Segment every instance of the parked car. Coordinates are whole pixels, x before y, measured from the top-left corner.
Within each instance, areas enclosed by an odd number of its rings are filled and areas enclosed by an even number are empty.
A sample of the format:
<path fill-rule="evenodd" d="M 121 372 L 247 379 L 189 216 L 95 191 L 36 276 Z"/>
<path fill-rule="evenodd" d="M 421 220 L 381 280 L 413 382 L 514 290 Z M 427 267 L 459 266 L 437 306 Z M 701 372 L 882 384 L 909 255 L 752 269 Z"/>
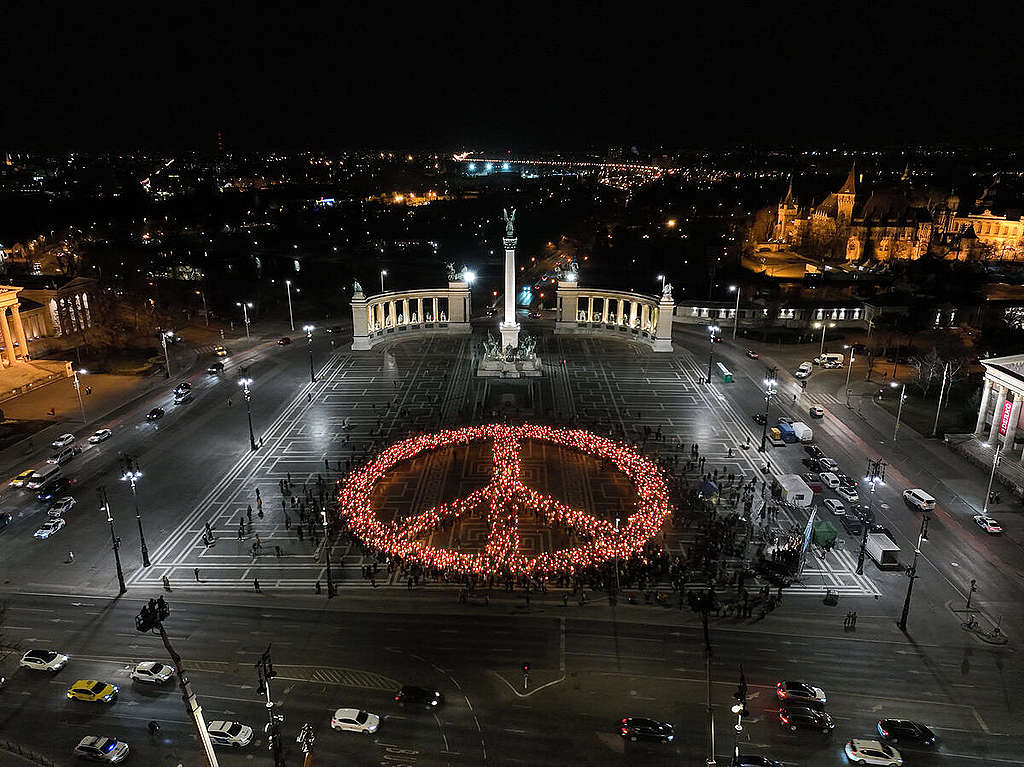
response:
<path fill-rule="evenodd" d="M 881 767 L 902 767 L 903 762 L 900 753 L 886 744 L 876 740 L 862 739 L 851 739 L 845 746 L 845 753 L 851 763 L 862 765 L 877 765 Z"/>
<path fill-rule="evenodd" d="M 838 463 L 833 459 L 821 455 L 818 460 L 821 471 L 838 472 Z"/>
<path fill-rule="evenodd" d="M 824 499 L 823 504 L 826 509 L 830 511 L 833 515 L 841 517 L 845 515 L 845 507 L 843 503 L 835 499 Z"/>
<path fill-rule="evenodd" d="M 976 524 L 989 534 L 1001 534 L 1004 530 L 995 519 L 986 515 L 978 515 L 973 517 Z"/>
<path fill-rule="evenodd" d="M 851 503 L 855 503 L 859 501 L 859 496 L 855 488 L 851 488 L 847 486 L 840 486 L 835 489 L 836 494 L 845 500 Z"/>
<path fill-rule="evenodd" d="M 809 407 L 809 413 L 810 417 L 815 418 L 824 418 L 825 411 L 823 407 L 817 405 L 813 405 Z"/>
<path fill-rule="evenodd" d="M 805 451 L 811 458 L 818 459 L 824 458 L 825 455 L 821 448 L 813 444 L 805 443 L 803 446 Z"/>
<path fill-rule="evenodd" d="M 794 732 L 800 729 L 811 729 L 818 730 L 824 733 L 831 733 L 835 726 L 831 716 L 822 710 L 804 705 L 791 704 L 780 708 L 779 713 L 779 720 L 782 727 Z"/>
<path fill-rule="evenodd" d="M 238 748 L 245 747 L 251 743 L 253 734 L 252 728 L 241 723 L 219 720 L 208 723 L 208 733 L 211 741 L 214 745 Z"/>
<path fill-rule="evenodd" d="M 816 473 L 806 473 L 801 476 L 809 488 L 815 493 L 822 493 L 825 487 L 820 478 L 820 475 Z"/>
<path fill-rule="evenodd" d="M 105 428 L 96 431 L 88 438 L 88 442 L 92 444 L 96 444 L 104 441 L 108 439 L 112 436 L 112 430 Z"/>
<path fill-rule="evenodd" d="M 24 653 L 19 662 L 20 667 L 27 668 L 31 670 L 44 671 L 59 671 L 69 662 L 69 656 L 51 650 L 33 649 Z"/>
<path fill-rule="evenodd" d="M 855 517 L 850 515 L 844 515 L 839 519 L 846 532 L 854 536 L 859 537 L 863 535 L 864 531 L 864 523 L 859 520 Z"/>
<path fill-rule="evenodd" d="M 97 736 L 85 736 L 72 751 L 73 755 L 83 759 L 104 763 L 113 764 L 119 763 L 126 759 L 130 750 L 128 744 L 113 738 Z"/>
<path fill-rule="evenodd" d="M 51 447 L 55 450 L 58 450 L 71 444 L 75 441 L 75 435 L 68 433 L 59 436 L 51 443 Z"/>
<path fill-rule="evenodd" d="M 175 668 L 169 665 L 157 662 L 142 662 L 137 664 L 130 674 L 130 678 L 136 681 L 152 684 L 162 684 L 173 678 L 175 673 Z"/>
<path fill-rule="evenodd" d="M 633 741 L 645 740 L 643 741 L 670 742 L 674 740 L 674 729 L 672 724 L 651 719 L 638 717 L 625 717 L 620 722 L 620 734 L 623 738 Z"/>
<path fill-rule="evenodd" d="M 377 732 L 380 722 L 379 715 L 370 713 L 364 710 L 348 708 L 340 708 L 335 711 L 331 721 L 331 727 L 336 730 L 357 732 L 369 735 Z"/>
<path fill-rule="evenodd" d="M 149 421 L 156 421 L 164 416 L 165 412 L 162 408 L 156 407 L 147 413 L 146 420 Z"/>
<path fill-rule="evenodd" d="M 826 697 L 824 692 L 821 688 L 799 681 L 784 680 L 777 683 L 777 695 L 780 700 L 789 703 L 809 703 L 822 705 L 826 703 Z"/>
<path fill-rule="evenodd" d="M 840 487 L 840 482 L 838 476 L 831 472 L 823 472 L 819 474 L 820 480 L 824 485 L 830 489 L 836 489 Z"/>
<path fill-rule="evenodd" d="M 933 731 L 923 724 L 915 721 L 890 718 L 881 720 L 877 724 L 877 729 L 882 739 L 891 743 L 912 743 L 926 745 L 933 745 L 938 740 Z"/>

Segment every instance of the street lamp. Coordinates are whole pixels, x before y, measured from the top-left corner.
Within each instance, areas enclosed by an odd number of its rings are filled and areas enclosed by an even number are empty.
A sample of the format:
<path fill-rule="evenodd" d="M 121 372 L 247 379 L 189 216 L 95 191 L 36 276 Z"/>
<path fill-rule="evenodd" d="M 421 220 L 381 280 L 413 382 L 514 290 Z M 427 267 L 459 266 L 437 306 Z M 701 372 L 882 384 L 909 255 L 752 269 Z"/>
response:
<path fill-rule="evenodd" d="M 106 511 L 107 519 L 110 529 L 113 550 L 115 559 L 116 571 L 119 584 L 119 596 L 125 594 L 127 590 L 125 582 L 119 554 L 120 538 L 116 536 L 109 503 L 104 486 L 100 486 L 97 490 L 101 500 L 101 511 Z"/>
<path fill-rule="evenodd" d="M 175 333 L 172 331 L 161 331 L 161 337 L 166 365 L 166 374 L 167 378 L 171 378 L 171 368 L 167 343 L 168 339 L 174 337 Z"/>
<path fill-rule="evenodd" d="M 915 549 L 912 564 L 907 570 L 908 584 L 906 596 L 902 611 L 901 616 L 897 624 L 901 631 L 906 632 L 913 586 L 917 577 L 916 572 L 917 564 L 922 542 L 927 540 L 928 525 L 930 521 L 930 516 L 923 516 L 918 539 Z"/>
<path fill-rule="evenodd" d="M 987 489 L 982 514 L 983 516 L 987 516 L 987 512 L 991 495 L 993 482 L 997 467 L 1001 457 L 1000 452 L 1000 445 L 997 440 Z"/>
<path fill-rule="evenodd" d="M 661 282 L 662 292 L 663 294 L 664 292 L 665 278 L 665 274 L 659 274 L 658 276 L 657 274 L 657 279 Z"/>
<path fill-rule="evenodd" d="M 891 381 L 890 386 L 894 388 L 901 385 L 900 397 L 899 402 L 897 416 L 894 429 L 893 437 L 893 441 L 896 441 L 901 415 L 903 405 L 905 398 L 905 391 L 906 383 L 901 384 L 896 381 Z"/>
<path fill-rule="evenodd" d="M 253 306 L 252 302 L 236 302 L 236 306 L 243 308 L 243 314 L 246 336 L 248 339 L 250 336 L 250 330 L 249 326 L 250 324 L 248 316 L 248 308 L 252 308 Z"/>
<path fill-rule="evenodd" d="M 205 324 L 208 328 L 209 324 L 209 315 L 205 293 L 204 291 L 200 290 L 196 290 L 195 293 L 201 297 L 203 305 L 205 321 Z"/>
<path fill-rule="evenodd" d="M 136 514 L 140 537 L 142 558 L 144 567 L 151 567 L 147 544 L 144 535 L 140 507 L 137 496 L 137 481 L 143 476 L 138 464 L 137 460 L 125 455 L 125 471 L 121 478 L 124 481 L 129 482 L 135 505 Z"/>
<path fill-rule="evenodd" d="M 306 333 L 309 356 L 310 378 L 311 383 L 315 383 L 312 343 L 312 332 L 315 328 L 312 324 L 307 324 L 302 328 Z"/>
<path fill-rule="evenodd" d="M 465 270 L 462 275 L 463 279 L 466 283 L 471 284 L 475 282 L 477 276 L 475 271 L 471 270 Z"/>
<path fill-rule="evenodd" d="M 239 383 L 243 388 L 244 399 L 246 403 L 251 449 L 254 451 L 258 450 L 254 435 L 251 410 L 251 391 L 250 386 L 254 381 L 250 378 L 240 378 Z"/>
<path fill-rule="evenodd" d="M 385 283 L 384 279 L 387 274 L 387 270 L 380 270 L 381 284 L 381 293 L 385 292 Z"/>
<path fill-rule="evenodd" d="M 874 503 L 874 495 L 877 484 L 884 484 L 886 462 L 880 458 L 874 461 L 869 460 L 865 480 L 870 483 L 871 494 L 869 502 L 869 508 L 873 513 Z M 864 529 L 862 535 L 861 547 L 859 552 L 856 573 L 862 576 L 866 552 L 866 543 L 869 526 L 866 520 L 862 520 Z"/>
<path fill-rule="evenodd" d="M 290 326 L 293 333 L 295 329 L 292 309 L 291 290 L 290 292 L 291 280 L 285 280 L 287 295 L 289 314 Z"/>
<path fill-rule="evenodd" d="M 826 329 L 830 327 L 835 327 L 836 323 L 833 322 L 829 323 L 824 322 L 818 323 L 817 322 L 812 326 L 816 328 L 821 327 L 822 333 L 821 344 L 820 349 L 819 356 L 824 354 L 824 345 Z"/>
<path fill-rule="evenodd" d="M 855 358 L 854 349 L 850 346 L 844 345 L 844 348 L 849 349 L 849 354 L 848 373 L 846 383 L 846 406 L 851 409 L 850 396 L 850 378 L 852 370 L 852 366 Z"/>
<path fill-rule="evenodd" d="M 760 452 L 765 452 L 766 448 L 767 426 L 769 415 L 769 408 L 771 399 L 777 392 L 777 368 L 768 368 L 766 377 L 763 381 L 765 388 L 765 410 Z"/>
<path fill-rule="evenodd" d="M 736 291 L 736 305 L 734 311 L 734 324 L 732 338 L 735 342 L 738 326 L 738 314 L 740 299 L 742 291 L 740 286 L 736 285 L 729 285 L 729 291 L 731 292 Z"/>
<path fill-rule="evenodd" d="M 285 716 L 274 713 L 275 704 L 271 698 L 270 680 L 277 676 L 272 664 L 269 644 L 267 649 L 255 665 L 258 677 L 258 683 L 257 694 L 265 694 L 268 723 L 265 729 L 270 741 L 269 749 L 272 753 L 275 767 L 284 767 L 284 758 L 281 740 L 280 725 Z"/>
<path fill-rule="evenodd" d="M 720 331 L 720 327 L 716 325 L 708 325 L 710 347 L 709 348 L 709 362 L 707 382 L 710 386 L 712 382 L 712 375 L 713 353 L 716 334 Z"/>
<path fill-rule="evenodd" d="M 327 590 L 329 598 L 333 598 L 336 594 L 336 589 L 333 583 L 331 567 L 331 550 L 329 538 L 329 531 L 326 510 L 322 508 L 321 512 L 324 535 L 324 550 L 326 561 Z"/>
<path fill-rule="evenodd" d="M 76 391 L 81 413 L 83 424 L 86 423 L 86 419 L 83 399 L 81 394 L 81 390 L 79 378 L 79 374 L 85 374 L 88 372 L 84 369 L 77 369 L 73 371 L 73 385 Z"/>

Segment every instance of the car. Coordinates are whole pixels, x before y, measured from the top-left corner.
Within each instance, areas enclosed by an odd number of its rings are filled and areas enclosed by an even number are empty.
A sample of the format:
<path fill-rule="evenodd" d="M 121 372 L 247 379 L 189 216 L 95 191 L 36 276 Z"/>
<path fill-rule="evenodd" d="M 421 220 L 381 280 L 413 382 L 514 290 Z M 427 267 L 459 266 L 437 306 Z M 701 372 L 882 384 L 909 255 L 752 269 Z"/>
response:
<path fill-rule="evenodd" d="M 252 728 L 241 723 L 219 720 L 208 723 L 208 732 L 211 742 L 215 745 L 237 748 L 245 747 L 251 743 L 253 734 Z"/>
<path fill-rule="evenodd" d="M 175 668 L 169 665 L 156 662 L 147 662 L 139 662 L 130 673 L 130 678 L 135 681 L 159 685 L 164 683 L 173 678 L 175 673 Z"/>
<path fill-rule="evenodd" d="M 834 515 L 841 517 L 845 515 L 845 505 L 840 501 L 831 498 L 823 500 L 824 507 Z"/>
<path fill-rule="evenodd" d="M 816 445 L 805 442 L 803 446 L 805 451 L 811 458 L 818 459 L 824 458 L 825 455 L 821 448 Z"/>
<path fill-rule="evenodd" d="M 72 486 L 71 478 L 59 476 L 44 484 L 37 492 L 36 497 L 39 502 L 51 502 L 56 498 L 61 496 L 69 492 Z"/>
<path fill-rule="evenodd" d="M 218 374 L 223 372 L 224 368 L 224 364 L 221 362 L 216 362 L 207 367 L 207 374 Z"/>
<path fill-rule="evenodd" d="M 543 316 L 542 312 L 538 311 L 532 311 L 530 312 L 529 312 L 528 316 L 533 319 L 538 319 L 543 318 Z"/>
<path fill-rule="evenodd" d="M 826 704 L 826 697 L 824 691 L 820 688 L 801 681 L 784 680 L 777 683 L 777 695 L 780 701 L 799 703 Z"/>
<path fill-rule="evenodd" d="M 934 745 L 937 740 L 936 735 L 925 725 L 915 721 L 889 718 L 881 720 L 877 724 L 877 729 L 881 738 L 890 743 L 913 743 L 925 745 Z"/>
<path fill-rule="evenodd" d="M 854 517 L 870 527 L 875 523 L 875 514 L 870 505 L 864 504 L 856 504 L 850 513 Z"/>
<path fill-rule="evenodd" d="M 155 421 L 163 417 L 165 413 L 165 411 L 159 407 L 155 407 L 147 414 L 146 419 L 148 421 Z"/>
<path fill-rule="evenodd" d="M 92 444 L 96 444 L 104 441 L 108 439 L 112 436 L 112 430 L 105 428 L 96 431 L 88 438 L 88 442 Z"/>
<path fill-rule="evenodd" d="M 49 459 L 48 458 L 48 463 L 54 463 L 63 466 L 76 456 L 82 452 L 82 448 L 77 446 L 70 446 L 62 449 Z"/>
<path fill-rule="evenodd" d="M 827 360 L 820 364 L 823 369 L 837 369 L 842 367 L 842 363 L 834 360 Z"/>
<path fill-rule="evenodd" d="M 977 515 L 973 517 L 976 524 L 988 533 L 991 534 L 1001 534 L 1003 529 L 996 520 L 986 515 Z"/>
<path fill-rule="evenodd" d="M 8 528 L 12 522 L 13 518 L 11 514 L 7 512 L 0 512 L 0 533 L 4 532 Z"/>
<path fill-rule="evenodd" d="M 815 418 L 823 418 L 825 414 L 825 411 L 823 407 L 815 405 L 809 406 L 809 413 L 810 417 Z"/>
<path fill-rule="evenodd" d="M 794 377 L 801 379 L 805 379 L 809 377 L 811 373 L 810 369 L 801 368 L 794 372 Z"/>
<path fill-rule="evenodd" d="M 794 423 L 793 419 L 783 416 L 779 416 L 777 420 L 778 424 L 784 423 L 788 425 L 792 425 Z"/>
<path fill-rule="evenodd" d="M 851 503 L 857 503 L 859 500 L 859 496 L 855 488 L 841 485 L 834 490 L 835 493 L 845 500 Z"/>
<path fill-rule="evenodd" d="M 400 704 L 403 708 L 409 705 L 420 706 L 426 708 L 435 708 L 443 705 L 445 699 L 442 693 L 436 690 L 425 688 L 419 686 L 408 685 L 401 687 L 393 699 Z"/>
<path fill-rule="evenodd" d="M 741 755 L 736 756 L 731 763 L 732 767 L 785 767 L 782 763 L 764 756 L 758 755 Z"/>
<path fill-rule="evenodd" d="M 854 536 L 859 537 L 863 535 L 865 527 L 864 523 L 852 515 L 845 515 L 840 518 L 841 524 L 848 533 Z"/>
<path fill-rule="evenodd" d="M 801 475 L 805 483 L 811 488 L 813 492 L 818 493 L 823 492 L 824 486 L 820 478 L 820 474 L 811 472 Z"/>
<path fill-rule="evenodd" d="M 724 338 L 720 335 L 714 335 L 710 337 L 710 339 L 712 343 L 720 343 L 724 342 Z"/>
<path fill-rule="evenodd" d="M 191 383 L 186 381 L 187 382 L 182 382 L 177 385 L 174 390 L 174 394 L 178 395 L 184 392 L 191 391 L 192 387 Z"/>
<path fill-rule="evenodd" d="M 838 464 L 835 460 L 824 456 L 818 457 L 818 463 L 821 471 L 836 472 L 838 471 Z"/>
<path fill-rule="evenodd" d="M 340 708 L 335 711 L 331 721 L 331 727 L 336 730 L 358 732 L 369 735 L 376 732 L 380 723 L 380 716 L 363 710 L 347 708 Z"/>
<path fill-rule="evenodd" d="M 66 520 L 62 517 L 50 518 L 34 533 L 34 537 L 38 539 L 45 539 L 58 532 L 65 526 Z"/>
<path fill-rule="evenodd" d="M 97 736 L 85 736 L 72 751 L 73 755 L 87 760 L 115 764 L 124 761 L 127 757 L 130 750 L 128 744 L 113 738 Z"/>
<path fill-rule="evenodd" d="M 68 433 L 59 436 L 51 443 L 51 447 L 55 450 L 58 450 L 71 444 L 76 440 L 75 435 Z"/>
<path fill-rule="evenodd" d="M 217 345 L 214 350 L 215 355 L 219 357 L 225 357 L 230 355 L 230 352 L 225 346 Z"/>
<path fill-rule="evenodd" d="M 840 487 L 840 482 L 838 476 L 834 473 L 826 471 L 819 474 L 820 480 L 824 485 L 830 489 L 836 489 Z"/>
<path fill-rule="evenodd" d="M 746 356 L 751 359 L 759 359 L 759 353 L 750 349 L 746 349 L 745 352 Z"/>
<path fill-rule="evenodd" d="M 290 337 L 282 337 L 278 339 L 277 344 L 282 346 L 291 344 L 292 341 Z"/>
<path fill-rule="evenodd" d="M 19 662 L 20 667 L 38 671 L 58 671 L 66 666 L 69 660 L 69 656 L 51 650 L 33 649 L 25 652 Z"/>
<path fill-rule="evenodd" d="M 619 724 L 619 731 L 621 736 L 631 741 L 641 741 L 672 742 L 674 738 L 674 729 L 672 724 L 647 718 L 635 717 L 624 717 Z"/>
<path fill-rule="evenodd" d="M 76 499 L 71 496 L 64 496 L 51 504 L 47 511 L 47 515 L 50 517 L 60 517 L 71 509 L 76 503 Z"/>
<path fill-rule="evenodd" d="M 115 685 L 106 682 L 94 680 L 78 680 L 68 689 L 67 694 L 68 699 L 90 702 L 99 702 L 112 703 L 117 697 L 119 688 Z"/>
<path fill-rule="evenodd" d="M 186 403 L 192 400 L 193 398 L 192 392 L 189 390 L 185 390 L 175 395 L 174 402 L 176 405 Z"/>
<path fill-rule="evenodd" d="M 827 734 L 834 729 L 834 722 L 830 716 L 822 710 L 803 705 L 788 705 L 780 708 L 779 713 L 780 726 L 793 732 L 802 729 L 815 729 Z"/>
<path fill-rule="evenodd" d="M 22 472 L 12 479 L 9 483 L 11 487 L 24 487 L 36 469 L 29 469 Z"/>
<path fill-rule="evenodd" d="M 929 511 L 934 510 L 936 503 L 936 499 L 925 491 L 918 488 L 904 490 L 903 497 L 906 504 L 912 508 L 923 511 Z"/>
<path fill-rule="evenodd" d="M 860 765 L 879 765 L 883 767 L 902 767 L 903 762 L 900 753 L 886 744 L 876 740 L 862 739 L 852 739 L 846 743 L 844 749 L 849 762 Z"/>
<path fill-rule="evenodd" d="M 762 413 L 755 413 L 752 417 L 755 422 L 759 425 L 765 425 L 767 420 L 766 416 Z"/>

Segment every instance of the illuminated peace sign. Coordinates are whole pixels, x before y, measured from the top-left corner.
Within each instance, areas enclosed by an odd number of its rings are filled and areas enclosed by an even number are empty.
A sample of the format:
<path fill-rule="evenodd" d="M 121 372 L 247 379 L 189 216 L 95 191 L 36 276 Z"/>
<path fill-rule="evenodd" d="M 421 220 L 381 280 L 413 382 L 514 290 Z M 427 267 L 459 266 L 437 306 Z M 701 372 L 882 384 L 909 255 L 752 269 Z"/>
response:
<path fill-rule="evenodd" d="M 527 574 L 552 571 L 573 572 L 617 556 L 625 558 L 638 551 L 657 533 L 671 512 L 666 483 L 656 464 L 625 445 L 582 430 L 559 429 L 536 425 L 508 426 L 493 424 L 420 435 L 392 445 L 366 466 L 350 475 L 338 492 L 339 512 L 356 535 L 380 550 L 429 567 L 450 568 L 460 572 L 490 574 L 506 573 Z M 493 477 L 486 486 L 466 496 L 398 522 L 380 522 L 371 505 L 372 488 L 398 464 L 431 450 L 462 445 L 481 440 L 493 440 Z M 619 531 L 609 522 L 570 507 L 525 485 L 520 478 L 520 449 L 523 440 L 541 440 L 609 460 L 633 482 L 637 497 L 635 508 Z M 448 521 L 478 509 L 484 511 L 489 528 L 484 552 L 468 553 L 428 547 L 420 538 Z M 574 530 L 582 542 L 574 547 L 527 557 L 519 551 L 518 511 L 529 510 L 548 521 Z"/>

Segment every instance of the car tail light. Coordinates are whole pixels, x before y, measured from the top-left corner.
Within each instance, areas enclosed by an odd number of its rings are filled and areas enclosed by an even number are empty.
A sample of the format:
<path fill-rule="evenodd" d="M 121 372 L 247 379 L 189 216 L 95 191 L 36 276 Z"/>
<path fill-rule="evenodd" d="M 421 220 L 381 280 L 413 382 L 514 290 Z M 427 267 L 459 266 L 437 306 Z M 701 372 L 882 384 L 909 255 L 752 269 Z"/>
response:
<path fill-rule="evenodd" d="M 782 690 L 778 690 L 778 696 L 781 698 L 786 698 L 787 696 L 787 692 Z"/>
<path fill-rule="evenodd" d="M 789 723 L 789 719 L 784 715 L 780 713 L 780 720 L 784 723 Z"/>
<path fill-rule="evenodd" d="M 889 733 L 886 729 L 882 728 L 879 728 L 881 733 L 883 737 L 889 737 Z"/>
<path fill-rule="evenodd" d="M 622 734 L 624 735 L 628 734 L 628 728 L 624 727 L 621 730 Z"/>
<path fill-rule="evenodd" d="M 399 701 L 401 697 L 396 695 L 394 699 L 395 701 Z"/>

